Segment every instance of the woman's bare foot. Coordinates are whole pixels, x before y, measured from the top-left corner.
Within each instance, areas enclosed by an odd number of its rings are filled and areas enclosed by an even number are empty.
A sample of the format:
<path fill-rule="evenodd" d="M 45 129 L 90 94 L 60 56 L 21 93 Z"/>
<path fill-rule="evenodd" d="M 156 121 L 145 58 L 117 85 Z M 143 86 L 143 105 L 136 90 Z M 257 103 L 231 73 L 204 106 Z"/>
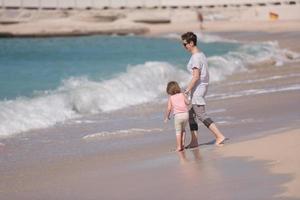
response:
<path fill-rule="evenodd" d="M 199 146 L 198 142 L 194 142 L 192 143 L 191 143 L 185 147 L 186 149 L 198 147 Z"/>
<path fill-rule="evenodd" d="M 223 146 L 223 144 L 226 138 L 222 135 L 223 136 L 218 137 L 216 140 L 215 145 L 218 146 Z"/>
<path fill-rule="evenodd" d="M 198 141 L 198 135 L 197 131 L 191 131 L 191 140 L 189 144 L 185 147 L 186 149 L 198 147 L 199 146 Z"/>

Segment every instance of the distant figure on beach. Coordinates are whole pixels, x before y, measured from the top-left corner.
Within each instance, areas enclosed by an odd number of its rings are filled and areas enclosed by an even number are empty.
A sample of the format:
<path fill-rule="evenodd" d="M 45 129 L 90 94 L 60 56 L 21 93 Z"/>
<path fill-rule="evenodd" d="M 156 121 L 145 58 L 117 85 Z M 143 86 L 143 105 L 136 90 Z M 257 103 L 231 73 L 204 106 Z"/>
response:
<path fill-rule="evenodd" d="M 201 121 L 214 135 L 216 139 L 215 145 L 219 146 L 224 142 L 225 138 L 211 118 L 206 114 L 205 107 L 206 103 L 205 100 L 205 96 L 207 92 L 209 83 L 209 78 L 208 65 L 206 57 L 202 51 L 197 47 L 197 36 L 191 32 L 186 32 L 181 37 L 183 46 L 186 50 L 192 54 L 189 61 L 187 65 L 187 70 L 192 74 L 192 78 L 187 87 L 184 94 L 190 94 L 191 102 L 192 105 L 189 111 L 189 122 L 191 133 L 191 141 L 187 148 L 192 148 L 198 146 L 198 140 L 197 135 L 198 127 L 197 120 Z"/>
<path fill-rule="evenodd" d="M 203 16 L 201 12 L 197 10 L 196 13 L 197 11 L 197 17 L 200 24 L 200 29 L 201 31 L 204 30 L 203 23 L 203 19 L 204 21 Z"/>
<path fill-rule="evenodd" d="M 170 115 L 173 110 L 174 117 L 174 121 L 176 136 L 176 140 L 177 146 L 176 151 L 180 151 L 184 150 L 184 148 L 185 128 L 188 122 L 189 117 L 188 110 L 188 106 L 189 102 L 184 93 L 181 92 L 181 89 L 178 83 L 174 81 L 170 81 L 167 85 L 166 91 L 169 96 L 166 110 L 164 120 L 165 124 L 170 118 Z"/>

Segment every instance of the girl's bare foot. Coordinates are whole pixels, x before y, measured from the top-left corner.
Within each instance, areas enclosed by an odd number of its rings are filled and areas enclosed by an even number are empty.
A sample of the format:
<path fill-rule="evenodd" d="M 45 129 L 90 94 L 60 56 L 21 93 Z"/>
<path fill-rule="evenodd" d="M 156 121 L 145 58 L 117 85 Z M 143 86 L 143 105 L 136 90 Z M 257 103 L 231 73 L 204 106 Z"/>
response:
<path fill-rule="evenodd" d="M 184 150 L 184 148 L 178 148 L 177 147 L 176 152 L 180 152 Z"/>

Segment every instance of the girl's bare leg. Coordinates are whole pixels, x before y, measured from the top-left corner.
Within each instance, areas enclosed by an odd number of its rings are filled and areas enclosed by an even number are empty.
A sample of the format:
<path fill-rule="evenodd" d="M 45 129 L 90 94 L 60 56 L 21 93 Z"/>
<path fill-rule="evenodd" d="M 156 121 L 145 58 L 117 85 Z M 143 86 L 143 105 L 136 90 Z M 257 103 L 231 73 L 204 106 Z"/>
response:
<path fill-rule="evenodd" d="M 184 149 L 185 144 L 186 132 L 184 131 L 182 135 L 182 146 Z"/>
<path fill-rule="evenodd" d="M 182 132 L 178 134 L 177 132 L 176 136 L 177 146 L 176 151 L 182 151 L 183 149 L 182 136 L 183 138 L 183 132 Z"/>

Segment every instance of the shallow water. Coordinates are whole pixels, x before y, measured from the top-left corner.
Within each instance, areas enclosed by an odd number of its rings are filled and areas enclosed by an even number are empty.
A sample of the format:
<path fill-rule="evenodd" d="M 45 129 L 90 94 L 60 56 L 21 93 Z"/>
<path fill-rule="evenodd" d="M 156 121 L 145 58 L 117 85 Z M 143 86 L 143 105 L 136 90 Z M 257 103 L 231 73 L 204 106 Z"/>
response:
<path fill-rule="evenodd" d="M 165 85 L 170 80 L 177 80 L 182 86 L 186 85 L 190 77 L 185 68 L 189 55 L 183 48 L 177 35 L 168 35 L 160 38 L 146 38 L 134 36 L 119 37 L 115 36 L 99 36 L 67 38 L 1 39 L 0 64 L 0 137 L 4 138 L 14 136 L 24 132 L 42 128 L 52 127 L 61 123 L 68 123 L 70 119 L 87 118 L 95 114 L 106 114 L 118 110 L 126 109 L 132 106 L 160 103 L 165 100 Z M 252 64 L 271 61 L 280 66 L 289 59 L 285 56 L 285 50 L 281 50 L 276 43 L 239 43 L 235 41 L 229 41 L 212 35 L 202 35 L 199 44 L 208 58 L 212 84 L 217 83 L 236 73 L 251 70 L 247 67 Z M 220 94 L 211 94 L 211 97 L 222 98 L 228 98 L 227 92 Z M 78 119 L 82 123 L 88 124 L 91 122 Z M 290 89 L 297 89 L 298 85 L 292 85 Z M 260 93 L 263 91 L 250 91 L 250 93 Z M 242 92 L 233 95 L 246 95 Z"/>

